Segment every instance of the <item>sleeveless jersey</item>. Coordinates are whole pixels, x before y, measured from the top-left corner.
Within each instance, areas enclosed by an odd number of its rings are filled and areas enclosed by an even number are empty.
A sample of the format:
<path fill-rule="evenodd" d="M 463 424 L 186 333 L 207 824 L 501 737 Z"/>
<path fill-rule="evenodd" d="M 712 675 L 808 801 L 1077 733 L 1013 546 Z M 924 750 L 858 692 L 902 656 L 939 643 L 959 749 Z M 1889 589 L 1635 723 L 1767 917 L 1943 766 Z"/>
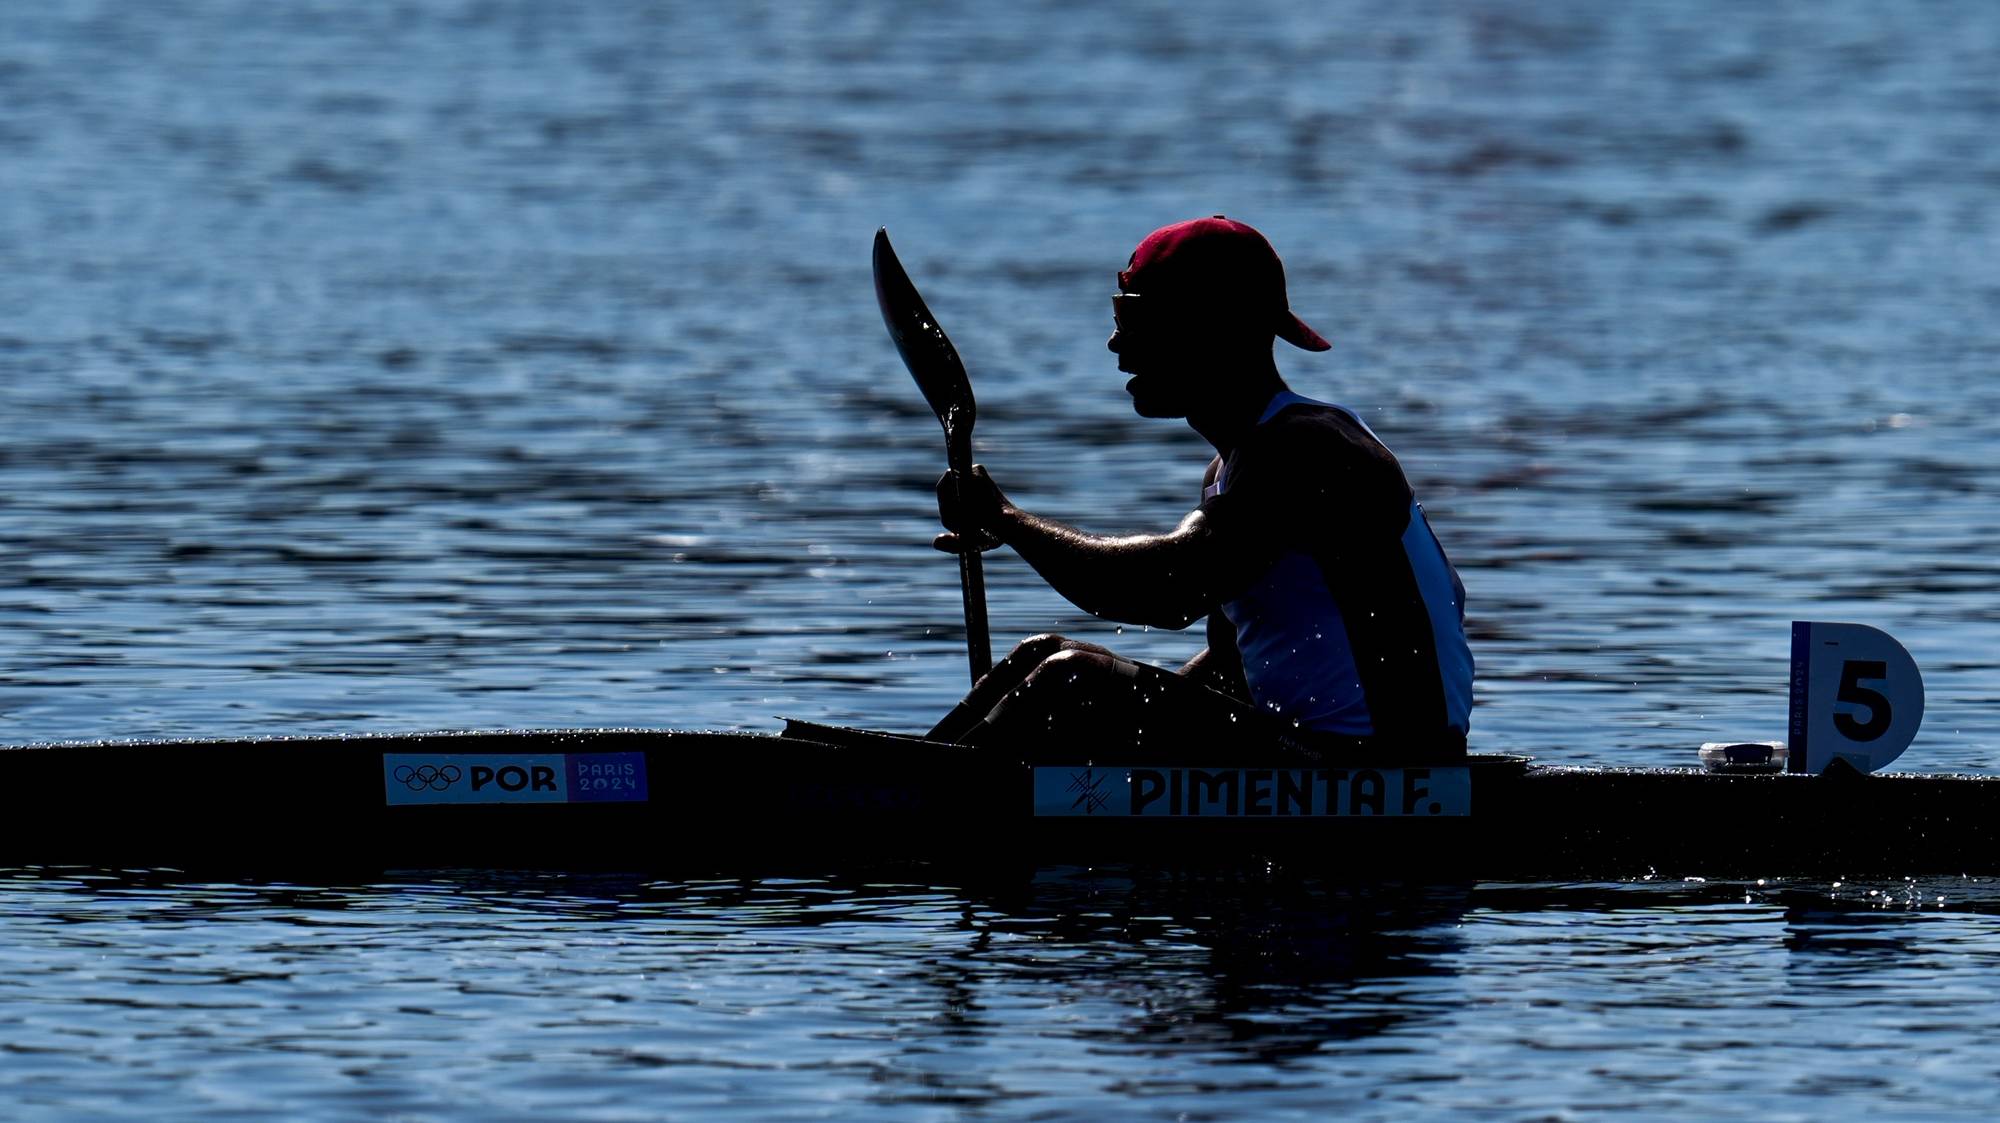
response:
<path fill-rule="evenodd" d="M 1464 632 L 1464 590 L 1393 455 L 1353 410 L 1282 391 L 1269 403 L 1249 437 L 1221 463 L 1201 506 L 1212 518 L 1275 520 L 1287 546 L 1265 573 L 1221 608 L 1233 628 L 1252 698 L 1259 708 L 1303 728 L 1346 736 L 1391 738 L 1415 743 L 1463 738 L 1469 727 L 1473 662 Z"/>

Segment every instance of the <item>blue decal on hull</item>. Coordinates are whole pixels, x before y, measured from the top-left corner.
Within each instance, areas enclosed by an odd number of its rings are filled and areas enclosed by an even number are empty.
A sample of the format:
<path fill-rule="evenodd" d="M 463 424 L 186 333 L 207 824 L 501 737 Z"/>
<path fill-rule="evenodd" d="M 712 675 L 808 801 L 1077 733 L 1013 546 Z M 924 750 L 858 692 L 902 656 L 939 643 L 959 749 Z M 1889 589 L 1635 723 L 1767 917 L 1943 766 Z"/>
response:
<path fill-rule="evenodd" d="M 1471 815 L 1471 773 L 1466 766 L 1443 765 L 1431 767 L 1348 768 L 1242 768 L 1044 766 L 1032 768 L 1032 810 L 1036 817 L 1463 817 Z"/>
<path fill-rule="evenodd" d="M 570 802 L 614 802 L 647 801 L 649 797 L 644 752 L 623 752 L 619 753 L 569 754 L 565 756 Z"/>
<path fill-rule="evenodd" d="M 383 754 L 384 799 L 389 806 L 473 804 L 513 804 L 647 801 L 648 791 L 644 752 L 565 754 Z"/>

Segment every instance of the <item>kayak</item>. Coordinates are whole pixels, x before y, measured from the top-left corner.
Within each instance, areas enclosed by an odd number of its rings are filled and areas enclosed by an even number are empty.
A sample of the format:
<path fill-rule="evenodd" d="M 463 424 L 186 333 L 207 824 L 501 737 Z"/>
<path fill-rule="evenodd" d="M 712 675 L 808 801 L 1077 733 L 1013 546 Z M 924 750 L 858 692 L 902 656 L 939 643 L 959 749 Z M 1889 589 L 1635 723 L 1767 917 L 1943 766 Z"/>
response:
<path fill-rule="evenodd" d="M 1076 746 L 1054 739 L 1013 751 L 969 748 L 897 734 L 791 722 L 782 734 L 629 729 L 534 730 L 192 741 L 68 743 L 0 749 L 0 859 L 11 865 L 226 866 L 237 869 L 578 868 L 736 873 L 882 862 L 1091 864 L 1267 861 L 1349 875 L 1465 879 L 1959 875 L 2000 872 L 2000 777 L 1922 774 L 1719 774 L 1698 769 L 1547 766 L 1518 755 L 1476 754 L 1454 760 L 1258 758 L 1227 746 Z"/>

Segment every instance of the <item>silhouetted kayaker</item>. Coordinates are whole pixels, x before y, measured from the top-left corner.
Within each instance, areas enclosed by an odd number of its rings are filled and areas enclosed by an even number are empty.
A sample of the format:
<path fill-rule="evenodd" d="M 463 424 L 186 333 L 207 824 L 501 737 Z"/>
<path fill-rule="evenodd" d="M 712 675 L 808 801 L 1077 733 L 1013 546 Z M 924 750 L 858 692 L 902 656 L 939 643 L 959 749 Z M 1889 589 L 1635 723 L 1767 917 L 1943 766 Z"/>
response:
<path fill-rule="evenodd" d="M 1219 750 L 1275 739 L 1307 752 L 1364 746 L 1429 755 L 1462 753 L 1470 716 L 1473 663 L 1463 630 L 1463 589 L 1393 455 L 1352 410 L 1293 394 L 1272 359 L 1275 338 L 1313 352 L 1330 345 L 1289 311 L 1282 264 L 1265 238 L 1248 225 L 1218 216 L 1164 226 L 1142 241 L 1119 277 L 1110 341 L 1136 412 L 1147 417 L 1182 418 L 1215 448 L 1199 505 L 1166 534 L 1090 535 L 1012 505 L 981 466 L 940 482 L 941 549 L 1011 547 L 1072 604 L 1108 620 L 1178 629 L 1207 617 L 1207 647 L 1177 672 L 1133 662 L 1099 646 L 1048 634 L 1024 640 L 932 732 L 933 737 L 972 743 L 1045 734 L 1158 744 L 1205 743 Z"/>

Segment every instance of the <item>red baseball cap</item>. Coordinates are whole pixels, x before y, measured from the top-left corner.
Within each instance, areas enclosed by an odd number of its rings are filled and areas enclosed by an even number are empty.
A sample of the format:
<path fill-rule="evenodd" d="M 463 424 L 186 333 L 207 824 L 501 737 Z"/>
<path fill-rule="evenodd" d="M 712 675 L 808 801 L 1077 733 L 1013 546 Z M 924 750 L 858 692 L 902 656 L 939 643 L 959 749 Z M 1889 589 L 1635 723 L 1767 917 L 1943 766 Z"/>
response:
<path fill-rule="evenodd" d="M 1126 270 L 1117 275 L 1122 291 L 1142 293 L 1170 293 L 1208 298 L 1245 308 L 1250 316 L 1268 316 L 1275 336 L 1308 351 L 1327 351 L 1332 345 L 1289 311 L 1283 267 L 1274 249 L 1259 231 L 1246 224 L 1217 215 L 1163 226 L 1146 237 L 1134 251 Z"/>

